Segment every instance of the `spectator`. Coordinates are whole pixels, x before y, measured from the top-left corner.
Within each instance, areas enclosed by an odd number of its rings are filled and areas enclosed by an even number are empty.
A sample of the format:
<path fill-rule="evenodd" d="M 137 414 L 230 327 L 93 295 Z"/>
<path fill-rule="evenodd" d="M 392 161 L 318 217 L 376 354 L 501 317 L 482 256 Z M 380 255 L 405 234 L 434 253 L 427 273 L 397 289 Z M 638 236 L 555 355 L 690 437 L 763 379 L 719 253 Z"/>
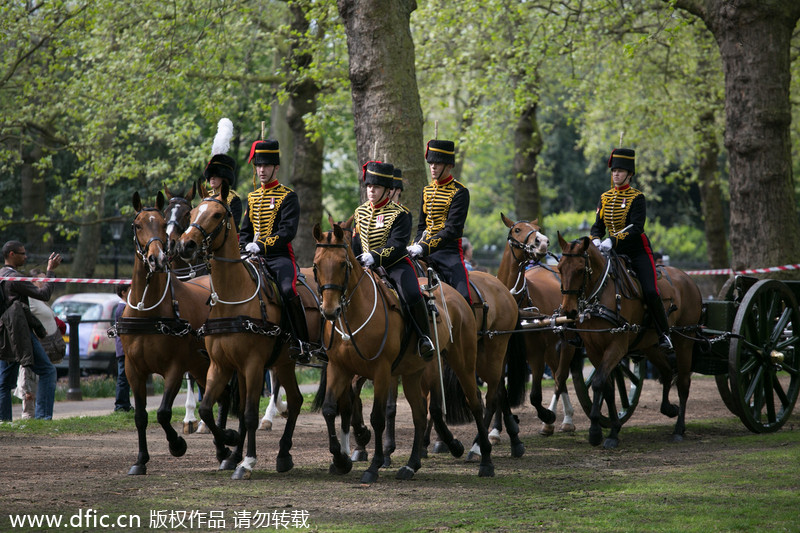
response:
<path fill-rule="evenodd" d="M 474 271 L 475 267 L 473 263 L 473 247 L 470 241 L 466 237 L 462 237 L 462 245 L 464 260 L 464 264 L 468 272 L 469 271 Z"/>
<path fill-rule="evenodd" d="M 118 370 L 116 388 L 115 406 L 114 411 L 122 411 L 127 412 L 132 410 L 130 399 L 130 388 L 125 371 L 125 356 L 120 336 L 118 334 L 115 338 L 116 354 Z M 128 292 L 130 288 L 129 284 L 116 285 L 115 292 L 122 300 L 115 309 L 114 316 L 115 322 L 120 319 L 126 306 Z"/>
<path fill-rule="evenodd" d="M 35 374 L 39 376 L 39 384 L 36 396 L 35 418 L 48 420 L 52 419 L 56 381 L 56 370 L 43 348 L 36 333 L 29 327 L 32 354 L 15 353 L 15 360 L 0 360 L 0 420 L 11 421 L 12 417 L 11 400 L 11 388 L 16 383 L 19 373 L 20 362 L 30 367 Z M 49 300 L 55 287 L 53 283 L 44 283 L 39 287 L 31 281 L 4 281 L 3 286 L 6 297 L 6 303 L 10 304 L 15 301 L 19 301 L 29 306 L 30 298 L 43 301 Z M 23 244 L 15 239 L 5 243 L 2 249 L 5 265 L 0 271 L 0 276 L 23 277 L 18 270 L 26 261 L 27 253 Z M 49 256 L 46 274 L 48 278 L 54 277 L 54 271 L 62 261 L 60 254 L 54 252 Z"/>

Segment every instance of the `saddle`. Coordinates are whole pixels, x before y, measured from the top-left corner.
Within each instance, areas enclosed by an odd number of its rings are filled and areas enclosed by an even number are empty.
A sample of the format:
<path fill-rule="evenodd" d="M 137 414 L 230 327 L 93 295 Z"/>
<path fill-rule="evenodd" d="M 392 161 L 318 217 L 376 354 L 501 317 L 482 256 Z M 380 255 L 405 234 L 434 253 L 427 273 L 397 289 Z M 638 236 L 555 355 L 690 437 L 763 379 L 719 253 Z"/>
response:
<path fill-rule="evenodd" d="M 609 275 L 614 281 L 616 290 L 622 297 L 630 299 L 638 299 L 644 306 L 647 311 L 646 317 L 650 320 L 650 315 L 647 303 L 643 295 L 641 288 L 641 283 L 631 265 L 630 257 L 618 254 L 612 250 L 608 258 L 611 264 Z M 665 265 L 656 265 L 656 283 L 665 278 L 670 286 L 674 291 L 674 284 L 667 271 Z M 667 311 L 668 315 L 677 309 L 673 303 Z M 664 287 L 659 286 L 659 289 L 662 293 Z"/>

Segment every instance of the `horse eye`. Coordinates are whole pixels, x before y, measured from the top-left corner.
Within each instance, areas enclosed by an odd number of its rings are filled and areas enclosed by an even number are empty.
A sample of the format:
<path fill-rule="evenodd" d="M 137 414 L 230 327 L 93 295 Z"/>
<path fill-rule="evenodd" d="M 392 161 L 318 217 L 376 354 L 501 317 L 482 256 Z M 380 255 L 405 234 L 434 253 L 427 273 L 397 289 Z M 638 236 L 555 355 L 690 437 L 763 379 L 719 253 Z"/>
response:
<path fill-rule="evenodd" d="M 142 229 L 142 225 L 138 223 L 134 223 L 133 226 L 135 230 L 140 230 Z"/>

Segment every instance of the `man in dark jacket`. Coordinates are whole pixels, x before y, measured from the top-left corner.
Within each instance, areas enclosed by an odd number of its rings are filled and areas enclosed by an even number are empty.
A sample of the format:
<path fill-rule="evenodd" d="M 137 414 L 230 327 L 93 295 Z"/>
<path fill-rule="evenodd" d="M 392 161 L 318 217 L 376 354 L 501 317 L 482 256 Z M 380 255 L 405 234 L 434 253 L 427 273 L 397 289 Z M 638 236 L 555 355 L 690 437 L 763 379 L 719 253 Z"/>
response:
<path fill-rule="evenodd" d="M 29 330 L 33 351 L 33 364 L 30 369 L 40 377 L 36 400 L 35 419 L 52 419 L 56 382 L 56 370 L 43 348 L 36 334 Z M 43 283 L 40 287 L 29 281 L 3 281 L 3 286 L 8 305 L 17 299 L 28 306 L 30 297 L 47 302 L 50 298 L 55 287 L 54 283 Z M 16 384 L 20 365 L 18 361 L 5 361 L 0 361 L 0 420 L 9 422 L 12 418 L 11 399 L 10 391 Z M 6 277 L 24 277 L 18 270 L 25 263 L 27 255 L 25 247 L 21 242 L 12 240 L 7 242 L 2 249 L 5 265 L 0 271 L 0 275 Z M 54 277 L 54 270 L 61 264 L 61 255 L 52 252 L 48 260 L 46 277 L 50 278 Z"/>

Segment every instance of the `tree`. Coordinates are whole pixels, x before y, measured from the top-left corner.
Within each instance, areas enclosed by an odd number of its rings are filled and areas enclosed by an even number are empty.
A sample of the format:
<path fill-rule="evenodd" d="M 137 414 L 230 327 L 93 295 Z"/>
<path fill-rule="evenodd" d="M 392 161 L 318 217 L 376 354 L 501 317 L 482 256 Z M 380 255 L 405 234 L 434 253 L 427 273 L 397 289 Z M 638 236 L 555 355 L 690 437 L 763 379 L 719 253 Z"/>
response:
<path fill-rule="evenodd" d="M 725 101 L 726 119 L 725 144 L 730 160 L 730 192 L 731 198 L 730 235 L 734 269 L 762 266 L 774 266 L 794 262 L 800 255 L 800 227 L 798 223 L 792 171 L 790 126 L 791 110 L 789 95 L 791 76 L 790 47 L 792 35 L 800 15 L 800 4 L 795 0 L 665 0 L 701 19 L 715 37 L 721 54 L 725 78 Z"/>

